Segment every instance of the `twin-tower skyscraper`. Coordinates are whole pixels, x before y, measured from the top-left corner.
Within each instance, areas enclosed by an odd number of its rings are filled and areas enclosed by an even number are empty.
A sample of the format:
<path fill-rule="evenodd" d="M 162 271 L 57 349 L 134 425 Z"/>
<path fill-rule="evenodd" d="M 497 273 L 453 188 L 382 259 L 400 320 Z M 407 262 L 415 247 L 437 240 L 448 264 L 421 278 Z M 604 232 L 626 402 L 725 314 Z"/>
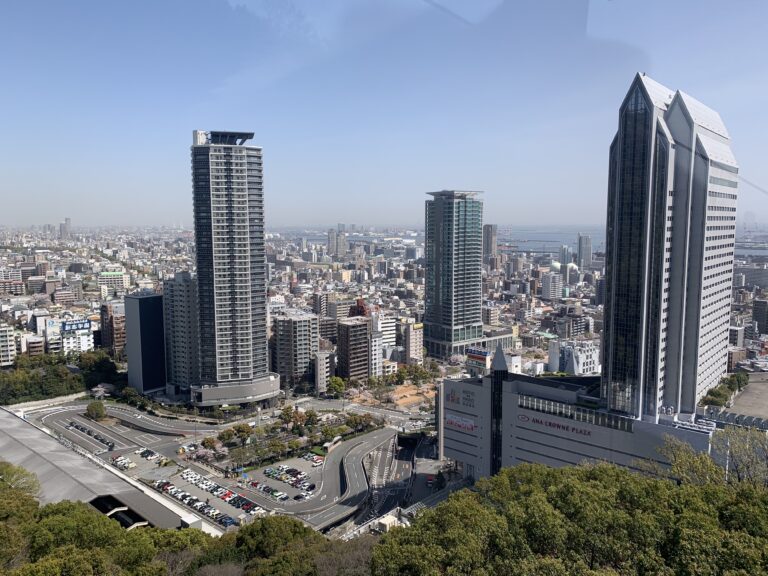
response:
<path fill-rule="evenodd" d="M 638 418 L 654 419 L 660 414 L 694 414 L 698 402 L 726 373 L 735 245 L 738 165 L 730 147 L 730 136 L 718 113 L 681 91 L 673 91 L 640 73 L 634 80 L 620 108 L 618 130 L 610 147 L 607 220 L 606 293 L 603 339 L 603 377 L 601 395 L 608 409 Z"/>

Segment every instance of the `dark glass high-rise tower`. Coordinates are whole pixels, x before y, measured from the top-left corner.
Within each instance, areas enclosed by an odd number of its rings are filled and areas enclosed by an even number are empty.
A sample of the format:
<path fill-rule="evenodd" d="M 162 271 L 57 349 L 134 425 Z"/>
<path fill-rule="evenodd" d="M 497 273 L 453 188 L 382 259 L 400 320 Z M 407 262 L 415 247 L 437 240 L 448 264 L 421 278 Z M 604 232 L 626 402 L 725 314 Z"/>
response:
<path fill-rule="evenodd" d="M 467 347 L 483 337 L 482 308 L 483 204 L 477 197 L 478 192 L 464 191 L 441 191 L 430 193 L 433 199 L 426 201 L 425 223 L 426 286 L 424 323 L 425 327 L 424 342 L 430 355 L 446 359 L 455 354 L 464 354 Z"/>
<path fill-rule="evenodd" d="M 608 198 L 606 276 L 602 397 L 608 409 L 639 418 L 653 420 L 662 415 L 692 415 L 699 400 L 718 382 L 726 370 L 733 270 L 738 166 L 730 148 L 730 138 L 719 114 L 681 91 L 674 92 L 643 75 L 637 75 L 620 109 L 618 131 L 610 147 Z"/>
<path fill-rule="evenodd" d="M 254 136 L 246 132 L 193 131 L 192 165 L 199 313 L 199 339 L 200 385 L 192 389 L 193 402 L 202 405 L 255 402 L 267 400 L 279 394 L 279 377 L 269 372 L 266 315 L 266 260 L 264 242 L 264 213 L 262 171 L 262 148 L 243 144 Z"/>

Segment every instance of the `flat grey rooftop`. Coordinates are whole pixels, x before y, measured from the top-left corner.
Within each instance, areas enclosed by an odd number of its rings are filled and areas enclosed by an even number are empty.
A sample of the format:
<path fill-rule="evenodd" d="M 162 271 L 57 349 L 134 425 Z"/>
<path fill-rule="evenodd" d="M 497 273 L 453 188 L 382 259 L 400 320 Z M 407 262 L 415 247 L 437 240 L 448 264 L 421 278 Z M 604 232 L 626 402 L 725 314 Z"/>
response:
<path fill-rule="evenodd" d="M 750 384 L 736 397 L 732 407 L 728 409 L 728 412 L 763 418 L 768 418 L 768 373 L 757 373 L 750 375 Z"/>
<path fill-rule="evenodd" d="M 121 500 L 157 527 L 174 528 L 180 526 L 180 517 L 153 500 L 134 486 L 103 468 L 67 448 L 28 422 L 19 418 L 7 410 L 0 408 L 0 458 L 15 465 L 20 466 L 36 474 L 41 486 L 39 501 L 44 504 L 67 500 L 89 502 L 99 495 L 112 495 Z"/>

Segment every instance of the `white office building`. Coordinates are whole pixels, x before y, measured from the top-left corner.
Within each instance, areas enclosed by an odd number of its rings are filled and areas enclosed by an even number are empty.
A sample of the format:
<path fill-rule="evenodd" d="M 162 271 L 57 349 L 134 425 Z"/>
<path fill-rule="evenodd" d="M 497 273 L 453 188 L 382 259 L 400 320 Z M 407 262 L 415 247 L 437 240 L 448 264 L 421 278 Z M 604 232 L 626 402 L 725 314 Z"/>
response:
<path fill-rule="evenodd" d="M 576 376 L 599 375 L 601 371 L 599 343 L 589 340 L 564 341 L 560 340 L 550 340 L 549 345 L 549 360 L 548 371 L 553 372 L 561 372 Z"/>
<path fill-rule="evenodd" d="M 608 199 L 603 377 L 601 397 L 609 410 L 636 418 L 655 420 L 660 413 L 672 412 L 691 419 L 698 402 L 726 373 L 733 275 L 738 167 L 730 146 L 729 134 L 718 113 L 683 92 L 671 90 L 643 75 L 637 75 L 620 109 L 618 130 L 610 148 Z"/>
<path fill-rule="evenodd" d="M 60 328 L 61 347 L 64 354 L 75 353 L 75 354 L 94 350 L 94 338 L 92 328 L 91 321 L 87 319 L 62 320 Z"/>
<path fill-rule="evenodd" d="M 443 455 L 457 462 L 464 475 L 475 479 L 495 474 L 502 468 L 524 463 L 540 463 L 555 467 L 578 465 L 584 462 L 608 462 L 635 469 L 639 460 L 666 464 L 658 451 L 668 435 L 688 443 L 696 450 L 704 452 L 708 450 L 713 427 L 677 421 L 671 416 L 663 416 L 656 422 L 643 421 L 589 406 L 599 405 L 600 378 L 545 378 L 520 375 L 509 372 L 502 351 L 497 350 L 492 363 L 490 374 L 484 377 L 459 380 L 446 380 L 441 384 L 437 406 L 439 448 Z"/>
<path fill-rule="evenodd" d="M 396 346 L 397 342 L 397 318 L 394 316 L 384 314 L 380 312 L 374 312 L 371 314 L 372 320 L 372 330 L 382 333 L 382 346 Z"/>

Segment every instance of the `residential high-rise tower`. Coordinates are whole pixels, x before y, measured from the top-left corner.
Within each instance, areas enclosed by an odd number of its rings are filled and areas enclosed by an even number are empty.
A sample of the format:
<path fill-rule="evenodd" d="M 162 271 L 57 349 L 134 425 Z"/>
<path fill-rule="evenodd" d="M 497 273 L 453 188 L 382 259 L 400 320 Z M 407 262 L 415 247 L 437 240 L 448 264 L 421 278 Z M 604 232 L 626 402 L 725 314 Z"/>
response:
<path fill-rule="evenodd" d="M 226 403 L 247 403 L 267 401 L 279 394 L 279 377 L 269 372 L 266 315 L 266 259 L 264 241 L 264 213 L 261 147 L 244 145 L 254 133 L 213 131 L 194 131 L 191 149 L 199 311 L 200 365 L 200 387 L 193 391 L 193 402 L 199 405 L 214 405 Z"/>
<path fill-rule="evenodd" d="M 426 201 L 425 223 L 426 285 L 424 323 L 425 327 L 424 342 L 429 355 L 446 359 L 455 354 L 464 354 L 466 346 L 482 338 L 482 250 L 483 246 L 482 203 L 477 197 L 478 191 L 444 191 L 429 193 L 434 198 Z"/>

